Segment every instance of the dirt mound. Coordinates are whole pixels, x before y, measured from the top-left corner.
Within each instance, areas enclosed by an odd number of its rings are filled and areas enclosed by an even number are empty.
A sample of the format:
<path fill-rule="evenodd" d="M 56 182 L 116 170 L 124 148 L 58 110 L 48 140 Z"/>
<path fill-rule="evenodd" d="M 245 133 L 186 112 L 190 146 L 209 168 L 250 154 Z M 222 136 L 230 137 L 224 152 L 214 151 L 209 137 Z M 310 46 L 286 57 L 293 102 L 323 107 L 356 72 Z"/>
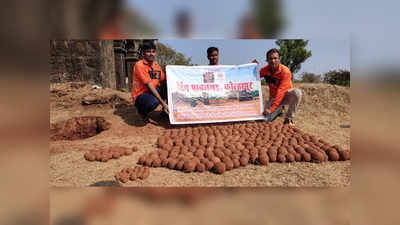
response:
<path fill-rule="evenodd" d="M 96 85 L 92 85 L 88 83 L 82 82 L 72 82 L 70 83 L 61 83 L 51 84 L 50 89 L 50 104 L 51 108 L 62 108 L 60 109 L 70 108 L 76 106 L 80 106 L 87 107 L 91 105 L 94 105 L 102 107 L 106 106 L 113 107 L 119 104 L 131 104 L 131 98 L 129 93 L 122 92 L 118 91 L 108 88 L 102 88 Z"/>
<path fill-rule="evenodd" d="M 53 124 L 51 124 L 50 131 L 50 138 L 52 141 L 63 140 L 77 140 L 92 137 L 100 133 L 105 130 L 107 130 L 110 128 L 111 124 L 102 117 L 92 117 L 88 116 L 86 117 L 75 117 L 66 121 L 61 122 Z"/>
<path fill-rule="evenodd" d="M 320 110 L 321 109 L 325 109 L 323 111 L 332 110 L 344 113 L 349 113 L 350 105 L 351 102 L 350 97 L 350 88 L 341 86 L 325 84 L 321 83 L 322 84 L 303 83 L 299 83 L 294 86 L 300 88 L 303 92 L 303 97 L 301 107 L 307 107 L 316 109 Z"/>

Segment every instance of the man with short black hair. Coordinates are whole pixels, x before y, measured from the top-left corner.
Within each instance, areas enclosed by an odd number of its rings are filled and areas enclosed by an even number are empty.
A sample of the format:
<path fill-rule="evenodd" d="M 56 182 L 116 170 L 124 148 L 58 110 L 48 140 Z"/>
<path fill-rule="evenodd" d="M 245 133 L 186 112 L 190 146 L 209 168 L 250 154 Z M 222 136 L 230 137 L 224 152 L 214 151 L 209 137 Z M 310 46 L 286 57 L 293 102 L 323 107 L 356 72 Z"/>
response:
<path fill-rule="evenodd" d="M 165 85 L 161 85 L 161 81 L 165 81 L 165 75 L 162 70 L 160 66 L 155 62 L 156 50 L 156 46 L 153 41 L 145 41 L 142 45 L 142 55 L 143 59 L 138 61 L 135 65 L 133 73 L 133 81 L 132 98 L 134 103 L 144 122 L 147 123 L 149 114 L 161 103 L 163 108 L 162 112 L 163 116 L 168 114 L 168 106 L 165 101 L 167 97 L 167 91 Z"/>
<path fill-rule="evenodd" d="M 209 61 L 209 65 L 219 65 L 219 51 L 217 47 L 209 47 L 207 50 L 207 57 Z"/>
<path fill-rule="evenodd" d="M 291 81 L 292 74 L 289 68 L 280 63 L 280 53 L 278 49 L 274 48 L 269 50 L 266 54 L 268 66 L 263 67 L 260 71 L 260 77 L 265 79 L 268 84 L 269 88 L 269 99 L 265 106 L 265 109 L 263 113 L 266 121 L 271 121 L 275 119 L 282 111 L 283 105 L 289 105 L 287 113 L 285 116 L 284 124 L 294 125 L 293 120 L 294 115 L 295 117 L 296 110 L 301 100 L 302 94 L 301 90 L 297 88 L 293 88 L 293 85 Z"/>

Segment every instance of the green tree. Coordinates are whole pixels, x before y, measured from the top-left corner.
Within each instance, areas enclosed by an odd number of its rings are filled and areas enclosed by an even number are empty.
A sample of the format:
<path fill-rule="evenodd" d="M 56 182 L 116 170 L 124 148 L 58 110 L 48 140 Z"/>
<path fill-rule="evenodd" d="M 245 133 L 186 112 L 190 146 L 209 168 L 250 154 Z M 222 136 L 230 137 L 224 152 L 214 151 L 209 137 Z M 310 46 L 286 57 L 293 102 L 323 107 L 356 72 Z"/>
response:
<path fill-rule="evenodd" d="M 321 82 L 321 75 L 317 75 L 313 73 L 304 72 L 303 74 L 302 72 L 301 78 L 301 82 L 310 83 L 317 83 Z"/>
<path fill-rule="evenodd" d="M 350 86 L 350 71 L 346 70 L 332 70 L 324 74 L 323 81 L 327 83 L 332 84 L 346 86 Z"/>
<path fill-rule="evenodd" d="M 194 65 L 190 63 L 191 59 L 191 57 L 187 58 L 182 53 L 178 53 L 170 47 L 158 42 L 157 45 L 157 51 L 156 60 L 159 65 L 163 68 L 167 65 Z"/>
<path fill-rule="evenodd" d="M 279 50 L 281 55 L 281 63 L 288 67 L 291 71 L 293 75 L 298 72 L 301 68 L 301 64 L 307 60 L 308 58 L 312 56 L 312 52 L 305 49 L 308 43 L 308 40 L 298 39 L 295 40 L 277 40 L 275 43 L 279 46 Z M 292 75 L 292 81 L 293 79 L 294 75 L 293 77 Z"/>

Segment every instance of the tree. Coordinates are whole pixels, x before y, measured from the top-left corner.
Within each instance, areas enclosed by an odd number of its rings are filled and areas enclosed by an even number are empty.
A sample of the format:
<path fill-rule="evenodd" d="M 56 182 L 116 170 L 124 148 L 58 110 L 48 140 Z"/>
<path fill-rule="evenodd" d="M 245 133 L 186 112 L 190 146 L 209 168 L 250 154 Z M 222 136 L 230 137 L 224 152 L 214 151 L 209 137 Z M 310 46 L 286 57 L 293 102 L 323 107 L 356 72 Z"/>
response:
<path fill-rule="evenodd" d="M 310 83 L 317 83 L 321 82 L 321 75 L 317 75 L 313 73 L 304 72 L 303 74 L 302 72 L 301 78 L 301 82 Z"/>
<path fill-rule="evenodd" d="M 293 74 L 297 73 L 301 68 L 301 64 L 307 60 L 305 59 L 307 59 L 312 56 L 312 55 L 311 51 L 308 51 L 304 48 L 308 45 L 308 40 L 298 39 L 296 40 L 277 40 L 275 43 L 279 46 L 279 50 L 281 55 L 281 63 L 288 67 L 292 73 Z M 292 81 L 293 79 L 294 75 L 293 77 L 292 75 Z"/>
<path fill-rule="evenodd" d="M 346 70 L 338 70 L 340 71 L 334 70 L 332 70 L 324 74 L 323 81 L 327 83 L 332 84 L 346 86 L 350 86 L 350 71 Z"/>
<path fill-rule="evenodd" d="M 181 53 L 177 53 L 176 51 L 169 47 L 159 42 L 157 44 L 157 51 L 156 60 L 159 65 L 163 68 L 167 65 L 194 65 L 190 63 L 191 59 L 191 57 L 187 58 Z"/>

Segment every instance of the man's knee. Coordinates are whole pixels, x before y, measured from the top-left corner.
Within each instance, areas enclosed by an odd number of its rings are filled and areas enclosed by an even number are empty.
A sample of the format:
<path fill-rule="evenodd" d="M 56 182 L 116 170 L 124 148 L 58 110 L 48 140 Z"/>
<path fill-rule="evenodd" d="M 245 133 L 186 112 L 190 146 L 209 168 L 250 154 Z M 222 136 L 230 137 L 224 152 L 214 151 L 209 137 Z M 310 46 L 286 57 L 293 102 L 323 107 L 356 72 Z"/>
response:
<path fill-rule="evenodd" d="M 302 97 L 302 93 L 301 89 L 297 88 L 294 88 L 294 90 L 296 97 L 300 99 Z"/>
<path fill-rule="evenodd" d="M 146 93 L 145 94 L 138 96 L 135 103 L 135 106 L 144 110 L 145 111 L 151 111 L 155 109 L 160 103 L 160 101 L 154 96 L 150 94 Z"/>
<path fill-rule="evenodd" d="M 149 109 L 153 110 L 161 103 L 155 96 L 151 96 L 151 98 L 149 98 L 147 104 Z"/>
<path fill-rule="evenodd" d="M 293 89 L 288 90 L 287 94 L 289 95 L 288 97 L 289 101 L 294 101 L 292 100 L 299 101 L 300 101 L 302 96 L 302 91 L 300 89 L 296 88 L 291 88 Z M 285 102 L 288 103 L 290 102 Z"/>

